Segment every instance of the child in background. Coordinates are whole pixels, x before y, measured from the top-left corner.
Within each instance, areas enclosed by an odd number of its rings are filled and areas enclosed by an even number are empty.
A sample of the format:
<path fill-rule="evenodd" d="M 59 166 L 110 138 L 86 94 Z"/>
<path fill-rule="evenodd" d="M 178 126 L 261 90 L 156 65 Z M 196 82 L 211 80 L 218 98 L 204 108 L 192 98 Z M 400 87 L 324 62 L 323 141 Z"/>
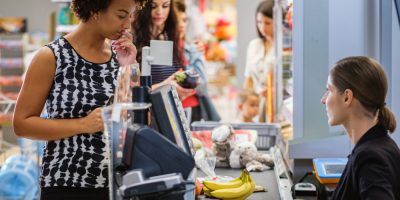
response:
<path fill-rule="evenodd" d="M 253 120 L 259 113 L 260 98 L 259 96 L 254 90 L 250 89 L 244 89 L 239 92 L 238 97 L 239 120 L 241 122 L 254 122 Z"/>

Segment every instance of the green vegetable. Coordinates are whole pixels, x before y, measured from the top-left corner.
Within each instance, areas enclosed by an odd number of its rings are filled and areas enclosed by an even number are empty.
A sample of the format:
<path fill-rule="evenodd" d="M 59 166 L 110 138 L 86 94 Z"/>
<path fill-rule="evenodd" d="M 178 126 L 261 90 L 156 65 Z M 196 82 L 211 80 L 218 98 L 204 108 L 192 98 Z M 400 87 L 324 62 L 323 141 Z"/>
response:
<path fill-rule="evenodd" d="M 179 72 L 175 73 L 175 78 L 178 82 L 182 83 L 186 78 L 187 76 L 185 72 Z"/>

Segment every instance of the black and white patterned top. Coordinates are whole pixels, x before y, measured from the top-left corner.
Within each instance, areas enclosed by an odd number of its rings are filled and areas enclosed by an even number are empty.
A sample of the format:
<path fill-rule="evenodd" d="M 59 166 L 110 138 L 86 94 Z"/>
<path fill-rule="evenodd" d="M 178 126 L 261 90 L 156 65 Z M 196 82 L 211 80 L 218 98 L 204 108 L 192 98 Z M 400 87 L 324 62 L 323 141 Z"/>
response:
<path fill-rule="evenodd" d="M 119 65 L 114 51 L 111 58 L 108 62 L 99 64 L 90 62 L 81 57 L 68 42 L 65 38 L 62 37 L 47 45 L 53 52 L 56 59 L 56 71 L 52 86 L 46 101 L 46 108 L 49 118 L 56 119 L 80 118 L 88 115 L 88 113 L 98 107 L 105 105 L 114 93 Z M 41 187 L 58 187 L 56 186 L 95 188 L 108 187 L 108 163 L 105 150 L 105 138 L 101 131 L 94 134 L 83 133 L 71 137 L 53 141 L 48 141 L 44 153 L 42 164 L 41 183 Z"/>

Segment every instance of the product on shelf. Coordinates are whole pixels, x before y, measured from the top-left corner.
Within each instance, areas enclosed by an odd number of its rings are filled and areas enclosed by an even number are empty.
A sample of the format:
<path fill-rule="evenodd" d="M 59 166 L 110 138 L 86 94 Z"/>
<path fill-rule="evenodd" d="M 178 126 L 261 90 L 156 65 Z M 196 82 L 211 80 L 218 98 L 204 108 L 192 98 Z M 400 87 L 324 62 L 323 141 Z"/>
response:
<path fill-rule="evenodd" d="M 21 58 L 2 58 L 0 61 L 0 68 L 21 68 L 23 65 L 23 59 Z"/>
<path fill-rule="evenodd" d="M 63 7 L 59 10 L 58 21 L 58 23 L 62 25 L 66 25 L 73 24 L 70 22 L 72 22 L 71 18 L 72 18 L 71 16 L 73 15 L 71 10 L 69 6 L 67 5 Z"/>
<path fill-rule="evenodd" d="M 1 41 L 0 39 L 0 49 L 22 49 L 22 41 L 15 40 L 5 41 Z"/>
<path fill-rule="evenodd" d="M 66 0 L 55 1 L 53 0 L 53 2 L 58 3 L 62 3 L 59 5 L 61 5 L 60 9 L 58 11 L 58 17 L 56 31 L 58 33 L 65 34 L 63 33 L 68 33 L 74 30 L 80 22 L 78 18 L 75 16 L 70 7 L 70 1 Z"/>
<path fill-rule="evenodd" d="M 18 86 L 22 85 L 22 80 L 21 76 L 3 76 L 5 77 L 0 77 L 0 86 Z"/>
<path fill-rule="evenodd" d="M 11 124 L 12 120 L 12 118 L 13 114 L 0 114 L 0 125 L 9 124 Z"/>
<path fill-rule="evenodd" d="M 16 100 L 21 86 L 23 81 L 21 76 L 23 72 L 24 63 L 23 62 L 24 45 L 25 34 L 10 32 L 10 31 L 5 34 L 0 34 L 0 125 L 11 125 L 12 121 L 13 112 Z M 22 18 L 19 22 L 26 22 Z"/>

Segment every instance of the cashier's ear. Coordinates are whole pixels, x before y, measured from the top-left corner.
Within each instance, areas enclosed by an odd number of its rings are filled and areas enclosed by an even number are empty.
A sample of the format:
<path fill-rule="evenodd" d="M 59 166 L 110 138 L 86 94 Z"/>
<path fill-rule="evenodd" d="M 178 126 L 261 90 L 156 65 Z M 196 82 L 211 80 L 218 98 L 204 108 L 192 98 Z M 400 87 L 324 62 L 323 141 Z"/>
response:
<path fill-rule="evenodd" d="M 352 90 L 348 89 L 346 89 L 343 93 L 344 103 L 346 106 L 350 106 L 354 98 Z"/>

